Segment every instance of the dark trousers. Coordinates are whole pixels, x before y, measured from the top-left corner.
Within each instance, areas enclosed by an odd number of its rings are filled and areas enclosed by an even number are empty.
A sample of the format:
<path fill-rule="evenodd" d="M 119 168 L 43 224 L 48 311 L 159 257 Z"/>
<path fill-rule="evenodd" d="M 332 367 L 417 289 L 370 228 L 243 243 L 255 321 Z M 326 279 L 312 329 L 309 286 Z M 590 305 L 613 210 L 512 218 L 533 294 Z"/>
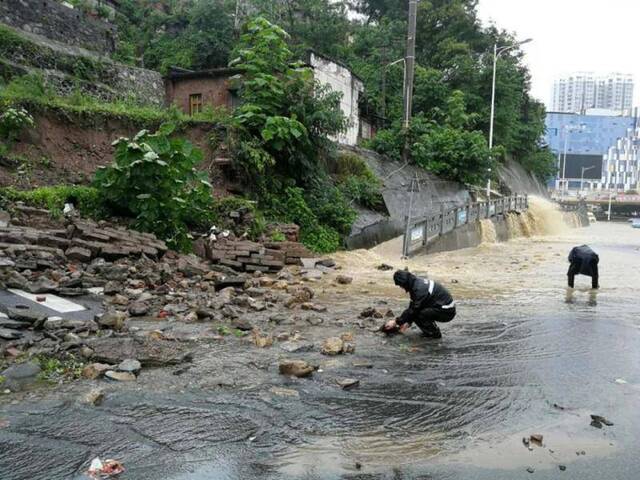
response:
<path fill-rule="evenodd" d="M 415 320 L 415 324 L 421 329 L 426 336 L 437 338 L 441 338 L 441 333 L 439 328 L 435 322 L 444 322 L 442 323 L 450 322 L 456 316 L 456 309 L 427 308 L 421 311 L 417 319 Z"/>
<path fill-rule="evenodd" d="M 570 288 L 574 288 L 575 275 L 580 274 L 581 263 L 575 262 L 570 264 L 568 274 L 568 285 Z M 599 280 L 598 267 L 597 263 L 592 263 L 591 268 L 592 288 L 595 289 L 599 288 Z"/>

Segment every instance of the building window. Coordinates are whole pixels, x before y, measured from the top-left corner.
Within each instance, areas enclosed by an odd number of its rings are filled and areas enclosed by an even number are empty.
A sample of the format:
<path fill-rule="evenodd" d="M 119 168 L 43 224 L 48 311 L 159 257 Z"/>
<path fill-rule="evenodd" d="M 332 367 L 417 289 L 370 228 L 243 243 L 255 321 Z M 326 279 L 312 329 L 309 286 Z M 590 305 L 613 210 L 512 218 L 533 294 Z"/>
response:
<path fill-rule="evenodd" d="M 202 112 L 203 103 L 202 98 L 202 94 L 191 94 L 189 97 L 189 112 L 192 116 L 195 114 Z"/>

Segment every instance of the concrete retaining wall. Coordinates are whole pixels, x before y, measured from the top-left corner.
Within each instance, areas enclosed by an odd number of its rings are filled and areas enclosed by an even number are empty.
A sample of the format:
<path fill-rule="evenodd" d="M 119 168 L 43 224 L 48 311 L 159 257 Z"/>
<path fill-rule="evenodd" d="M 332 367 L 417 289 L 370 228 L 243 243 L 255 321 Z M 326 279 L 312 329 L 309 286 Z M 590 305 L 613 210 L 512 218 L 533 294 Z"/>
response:
<path fill-rule="evenodd" d="M 482 243 L 482 232 L 480 222 L 474 222 L 455 229 L 430 241 L 425 249 L 420 253 L 432 253 L 455 250 L 459 249 L 476 247 Z M 486 220 L 492 222 L 496 231 L 496 241 L 501 242 L 509 240 L 508 226 L 503 216 Z"/>

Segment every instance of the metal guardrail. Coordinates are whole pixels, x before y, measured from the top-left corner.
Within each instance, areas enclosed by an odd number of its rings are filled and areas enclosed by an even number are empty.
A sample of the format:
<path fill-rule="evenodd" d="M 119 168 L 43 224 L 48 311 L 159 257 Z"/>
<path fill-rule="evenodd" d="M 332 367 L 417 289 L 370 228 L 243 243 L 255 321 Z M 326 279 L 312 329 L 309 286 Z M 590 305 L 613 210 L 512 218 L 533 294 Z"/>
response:
<path fill-rule="evenodd" d="M 488 218 L 496 217 L 512 211 L 525 211 L 528 207 L 528 195 L 521 196 L 519 195 L 483 202 L 471 203 L 467 205 L 446 210 L 443 203 L 440 213 L 433 214 L 417 218 L 405 217 L 406 226 L 403 241 L 403 256 L 407 257 L 417 250 L 426 246 L 430 240 L 450 232 L 459 227 Z"/>

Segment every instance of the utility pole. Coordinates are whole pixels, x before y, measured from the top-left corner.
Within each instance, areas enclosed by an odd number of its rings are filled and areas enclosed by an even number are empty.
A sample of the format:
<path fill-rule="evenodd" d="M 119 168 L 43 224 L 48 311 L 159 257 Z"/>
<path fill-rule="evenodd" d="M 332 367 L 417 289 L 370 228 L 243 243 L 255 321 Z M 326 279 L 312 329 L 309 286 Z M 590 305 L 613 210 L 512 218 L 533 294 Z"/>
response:
<path fill-rule="evenodd" d="M 417 13 L 417 4 L 418 0 L 409 0 L 408 34 L 407 35 L 407 47 L 405 61 L 406 74 L 405 75 L 403 95 L 404 105 L 403 133 L 405 140 L 403 151 L 403 159 L 406 163 L 409 157 L 409 131 L 412 112 L 413 89 L 415 66 L 415 44 Z"/>

